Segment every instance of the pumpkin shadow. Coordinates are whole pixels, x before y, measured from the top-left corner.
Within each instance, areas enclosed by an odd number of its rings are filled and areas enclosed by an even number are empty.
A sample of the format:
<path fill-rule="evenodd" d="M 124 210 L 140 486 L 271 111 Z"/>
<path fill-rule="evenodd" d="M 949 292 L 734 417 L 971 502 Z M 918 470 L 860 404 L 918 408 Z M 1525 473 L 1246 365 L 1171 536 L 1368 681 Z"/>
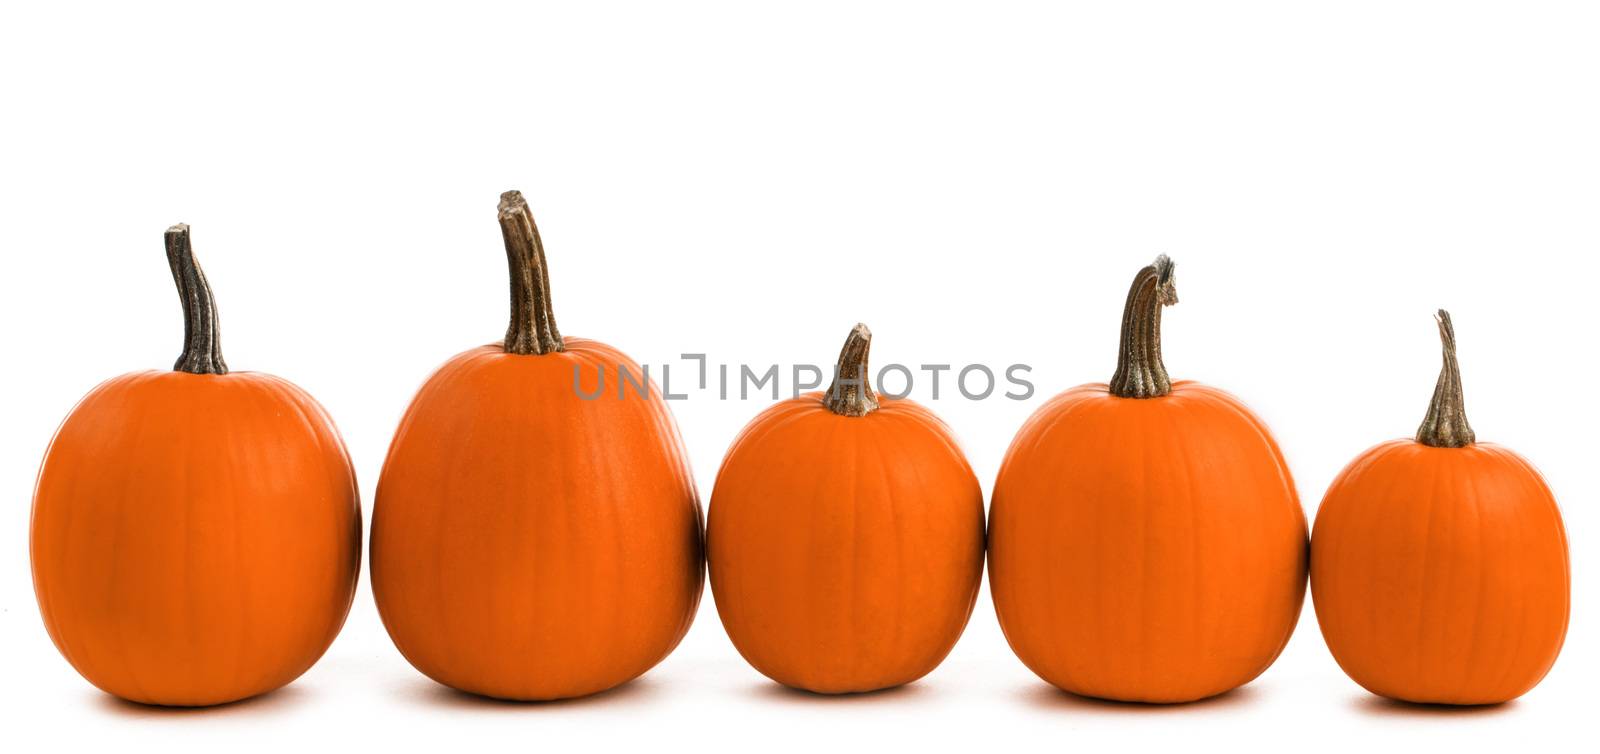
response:
<path fill-rule="evenodd" d="M 899 703 L 925 696 L 928 692 L 925 686 L 916 682 L 879 690 L 838 694 L 824 694 L 787 686 L 771 681 L 761 681 L 751 689 L 751 695 L 761 700 L 781 704 L 815 706 L 849 706 Z"/>
<path fill-rule="evenodd" d="M 618 706 L 646 701 L 656 696 L 659 690 L 658 683 L 642 678 L 633 680 L 617 687 L 583 697 L 542 701 L 528 701 L 494 698 L 463 691 L 426 679 L 417 679 L 406 692 L 406 697 L 427 705 L 457 710 L 495 711 L 512 713 L 562 709 L 567 710 L 595 707 Z"/>
<path fill-rule="evenodd" d="M 1377 717 L 1423 718 L 1432 717 L 1446 718 L 1453 717 L 1490 717 L 1508 713 L 1515 709 L 1517 702 L 1513 700 L 1496 704 L 1476 705 L 1458 705 L 1418 703 L 1392 699 L 1366 693 L 1352 699 L 1351 706 L 1361 714 Z"/>
<path fill-rule="evenodd" d="M 1024 701 L 1036 708 L 1054 711 L 1073 711 L 1094 714 L 1146 715 L 1179 714 L 1202 711 L 1211 712 L 1250 705 L 1260 693 L 1250 686 L 1239 687 L 1217 695 L 1189 702 L 1171 703 L 1156 703 L 1117 701 L 1077 695 L 1044 683 L 1036 683 L 1019 692 Z"/>
<path fill-rule="evenodd" d="M 271 714 L 305 702 L 309 697 L 304 689 L 289 685 L 266 693 L 240 700 L 216 705 L 193 707 L 153 705 L 126 700 L 104 692 L 94 691 L 97 706 L 103 711 L 120 716 L 146 719 L 167 717 L 171 718 Z"/>

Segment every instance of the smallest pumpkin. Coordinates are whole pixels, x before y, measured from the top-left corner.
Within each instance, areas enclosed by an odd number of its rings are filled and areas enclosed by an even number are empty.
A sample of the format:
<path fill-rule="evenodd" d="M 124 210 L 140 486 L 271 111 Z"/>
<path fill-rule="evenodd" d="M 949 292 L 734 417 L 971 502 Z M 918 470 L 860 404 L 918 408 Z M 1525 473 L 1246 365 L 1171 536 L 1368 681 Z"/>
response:
<path fill-rule="evenodd" d="M 871 333 L 857 324 L 844 345 L 829 392 L 803 395 L 774 405 L 753 420 L 731 446 L 715 484 L 708 520 L 708 568 L 719 616 L 736 648 L 756 669 L 781 684 L 820 693 L 866 692 L 901 685 L 922 677 L 940 663 L 959 638 L 971 614 L 980 582 L 984 549 L 984 521 L 981 488 L 949 429 L 931 411 L 910 400 L 877 397 L 866 375 Z"/>
<path fill-rule="evenodd" d="M 1453 328 L 1448 312 L 1438 311 L 1444 362 L 1428 413 L 1414 439 L 1393 440 L 1371 448 L 1346 467 L 1330 487 L 1318 511 L 1312 539 L 1311 588 L 1319 625 L 1331 653 L 1349 676 L 1374 694 L 1410 702 L 1451 704 L 1493 704 L 1515 699 L 1544 678 L 1560 651 L 1568 623 L 1570 583 L 1567 544 L 1559 508 L 1549 488 L 1531 464 L 1509 449 L 1477 441 L 1464 412 Z"/>

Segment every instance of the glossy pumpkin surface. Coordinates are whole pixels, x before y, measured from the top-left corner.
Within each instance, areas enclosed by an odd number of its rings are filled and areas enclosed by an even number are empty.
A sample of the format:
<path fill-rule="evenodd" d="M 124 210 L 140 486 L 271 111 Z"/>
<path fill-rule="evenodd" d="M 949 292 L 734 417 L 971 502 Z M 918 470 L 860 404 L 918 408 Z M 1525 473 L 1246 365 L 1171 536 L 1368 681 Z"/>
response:
<path fill-rule="evenodd" d="M 1312 542 L 1311 588 L 1321 632 L 1332 654 L 1351 679 L 1375 694 L 1412 702 L 1448 704 L 1495 704 L 1517 698 L 1535 686 L 1551 669 L 1564 643 L 1570 611 L 1570 571 L 1568 547 L 1560 510 L 1546 481 L 1528 461 L 1507 448 L 1477 441 L 1464 413 L 1453 326 L 1446 311 L 1438 312 L 1445 362 L 1430 410 L 1416 438 L 1385 442 L 1361 454 L 1333 481 L 1318 511 Z"/>
<path fill-rule="evenodd" d="M 1288 467 L 1265 424 L 1231 394 L 1196 383 L 1170 380 L 1161 357 L 1161 308 L 1178 303 L 1173 262 L 1164 255 L 1136 274 L 1125 305 L 1117 368 L 1110 383 L 1078 386 L 1057 396 L 1036 411 L 1015 436 L 998 473 L 991 505 L 989 555 L 991 590 L 1001 627 L 1016 655 L 1041 678 L 1071 693 L 1123 701 L 1170 703 L 1192 701 L 1228 691 L 1255 678 L 1277 658 L 1296 626 L 1306 590 L 1307 526 Z"/>
<path fill-rule="evenodd" d="M 1181 702 L 1212 696 L 1248 682 L 1266 669 L 1281 652 L 1297 621 L 1305 590 L 1306 524 L 1287 466 L 1264 424 L 1236 399 L 1220 390 L 1181 380 L 1163 398 L 1135 399 L 1113 397 L 1104 384 L 1076 387 L 1047 402 L 1019 431 L 1002 464 L 991 505 L 989 561 L 991 588 L 1002 629 L 1012 648 L 1028 667 L 1052 684 L 1077 694 L 1128 701 Z"/>
<path fill-rule="evenodd" d="M 360 562 L 360 509 L 354 474 L 338 432 L 320 405 L 298 387 L 265 373 L 226 373 L 212 333 L 206 332 L 204 350 L 187 351 L 178 371 L 133 373 L 109 380 L 88 393 L 61 425 L 42 463 L 33 503 L 31 546 L 34 585 L 45 627 L 68 662 L 95 686 L 125 699 L 152 704 L 193 706 L 231 702 L 275 689 L 297 678 L 320 657 L 339 632 L 352 602 Z M 186 226 L 168 232 L 190 268 Z M 201 282 L 190 302 L 210 303 L 210 293 Z M 181 372 L 203 362 L 212 373 Z"/>
<path fill-rule="evenodd" d="M 1500 703 L 1522 695 L 1546 676 L 1562 647 L 1569 615 L 1569 561 L 1564 528 L 1553 495 L 1536 469 L 1512 451 L 1487 443 L 1461 448 L 1432 448 L 1410 440 L 1396 440 L 1368 450 L 1339 475 L 1319 508 L 1313 539 L 1311 584 L 1319 625 L 1330 650 L 1348 675 L 1373 693 L 1407 701 L 1458 704 Z"/>
<path fill-rule="evenodd" d="M 588 695 L 620 685 L 653 667 L 677 645 L 693 620 L 703 586 L 703 539 L 698 495 L 672 417 L 653 383 L 644 397 L 630 385 L 620 398 L 619 369 L 639 379 L 643 368 L 617 350 L 598 342 L 557 335 L 544 281 L 543 252 L 521 196 L 508 191 L 500 208 L 513 270 L 513 321 L 506 342 L 465 351 L 442 366 L 415 396 L 393 439 L 377 490 L 372 535 L 372 584 L 382 620 L 398 649 L 418 670 L 442 684 L 475 694 L 515 700 L 546 700 Z"/>
<path fill-rule="evenodd" d="M 616 350 L 591 341 L 567 337 L 565 351 L 534 357 L 506 354 L 498 344 L 472 350 L 448 362 L 422 387 L 396 434 L 379 484 L 372 531 L 372 586 L 385 625 L 399 650 L 424 674 L 451 687 L 493 697 L 534 700 L 583 696 L 619 685 L 653 667 L 679 643 L 694 617 L 703 582 L 700 516 L 696 492 L 672 419 L 655 390 L 649 400 L 630 393 L 583 400 L 574 392 L 574 368 L 582 369 L 584 390 L 595 391 L 601 367 L 612 378 L 619 363 L 641 375 L 639 367 Z"/>
<path fill-rule="evenodd" d="M 977 481 L 946 426 L 926 408 L 910 400 L 883 399 L 881 407 L 864 416 L 839 416 L 824 406 L 821 392 L 781 402 L 755 418 L 732 445 L 717 479 L 708 521 L 708 563 L 720 619 L 740 653 L 760 672 L 785 685 L 823 693 L 870 691 L 911 682 L 933 670 L 951 650 L 969 620 L 981 578 L 984 542 L 982 494 Z"/>

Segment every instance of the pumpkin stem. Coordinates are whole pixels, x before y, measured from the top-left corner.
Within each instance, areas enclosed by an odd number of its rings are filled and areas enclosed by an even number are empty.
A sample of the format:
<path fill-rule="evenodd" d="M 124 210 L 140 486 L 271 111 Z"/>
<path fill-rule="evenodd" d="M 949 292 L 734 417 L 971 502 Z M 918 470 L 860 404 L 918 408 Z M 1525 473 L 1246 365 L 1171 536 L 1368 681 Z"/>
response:
<path fill-rule="evenodd" d="M 864 416 L 879 408 L 879 403 L 868 378 L 868 357 L 872 334 L 865 324 L 857 324 L 851 331 L 842 349 L 835 368 L 834 380 L 824 398 L 823 404 L 835 414 L 854 417 Z"/>
<path fill-rule="evenodd" d="M 1475 443 L 1475 434 L 1468 421 L 1464 409 L 1464 399 L 1452 322 L 1448 311 L 1440 309 L 1435 316 L 1441 338 L 1443 354 L 1443 365 L 1426 415 L 1416 434 L 1416 441 L 1431 447 L 1458 448 Z"/>
<path fill-rule="evenodd" d="M 1152 264 L 1141 269 L 1134 279 L 1126 300 L 1122 325 L 1117 368 L 1109 384 L 1110 393 L 1125 398 L 1150 398 L 1164 396 L 1171 392 L 1171 382 L 1162 360 L 1160 338 L 1161 307 L 1178 303 L 1174 277 L 1175 264 L 1165 255 L 1160 255 Z"/>
<path fill-rule="evenodd" d="M 502 194 L 497 209 L 509 262 L 511 287 L 511 317 L 504 343 L 505 352 L 522 355 L 538 355 L 564 351 L 563 340 L 556 326 L 552 308 L 546 261 L 540 235 L 525 201 L 519 191 L 512 190 Z"/>
<path fill-rule="evenodd" d="M 192 250 L 189 226 L 180 223 L 169 228 L 165 234 L 166 255 L 183 307 L 185 338 L 183 351 L 174 365 L 174 370 L 195 374 L 227 375 L 228 370 L 221 353 L 217 313 L 212 290 Z"/>

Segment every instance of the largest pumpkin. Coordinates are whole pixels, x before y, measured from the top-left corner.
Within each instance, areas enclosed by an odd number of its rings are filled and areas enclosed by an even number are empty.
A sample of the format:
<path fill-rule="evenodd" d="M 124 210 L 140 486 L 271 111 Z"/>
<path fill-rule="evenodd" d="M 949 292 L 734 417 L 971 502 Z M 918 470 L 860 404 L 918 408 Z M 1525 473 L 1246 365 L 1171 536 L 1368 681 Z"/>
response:
<path fill-rule="evenodd" d="M 1072 693 L 1124 701 L 1183 702 L 1215 695 L 1250 681 L 1268 667 L 1285 645 L 1297 621 L 1305 589 L 1307 528 L 1287 466 L 1267 427 L 1237 399 L 1217 388 L 1169 379 L 1160 356 L 1160 308 L 1177 302 L 1172 263 L 1164 256 L 1137 274 L 1126 302 L 1118 367 L 1110 383 L 1074 387 L 1046 403 L 1021 428 L 1007 453 L 995 485 L 991 509 L 989 555 L 992 595 L 1003 632 L 1019 659 L 1045 680 Z"/>
<path fill-rule="evenodd" d="M 620 371 L 638 380 L 642 369 L 618 350 L 594 341 L 559 335 L 551 309 L 543 249 L 525 202 L 517 192 L 506 192 L 498 209 L 512 276 L 512 318 L 505 341 L 469 350 L 446 362 L 422 387 L 401 421 L 383 468 L 376 496 L 372 536 L 372 583 L 380 615 L 395 645 L 417 669 L 442 684 L 481 695 L 518 700 L 547 700 L 592 694 L 628 681 L 658 663 L 679 643 L 693 619 L 703 584 L 702 526 L 697 494 L 674 422 L 656 389 L 624 391 Z"/>
<path fill-rule="evenodd" d="M 95 686 L 125 699 L 152 704 L 191 706 L 231 702 L 278 688 L 299 676 L 320 657 L 340 630 L 351 604 L 360 560 L 360 512 L 353 470 L 334 423 L 313 398 L 287 381 L 262 373 L 230 372 L 222 358 L 212 292 L 193 255 L 188 227 L 180 224 L 166 232 L 167 257 L 184 306 L 186 346 L 173 370 L 136 372 L 111 379 L 92 390 L 63 422 L 45 456 L 34 497 L 31 540 L 34 585 L 45 626 L 67 661 Z"/>

